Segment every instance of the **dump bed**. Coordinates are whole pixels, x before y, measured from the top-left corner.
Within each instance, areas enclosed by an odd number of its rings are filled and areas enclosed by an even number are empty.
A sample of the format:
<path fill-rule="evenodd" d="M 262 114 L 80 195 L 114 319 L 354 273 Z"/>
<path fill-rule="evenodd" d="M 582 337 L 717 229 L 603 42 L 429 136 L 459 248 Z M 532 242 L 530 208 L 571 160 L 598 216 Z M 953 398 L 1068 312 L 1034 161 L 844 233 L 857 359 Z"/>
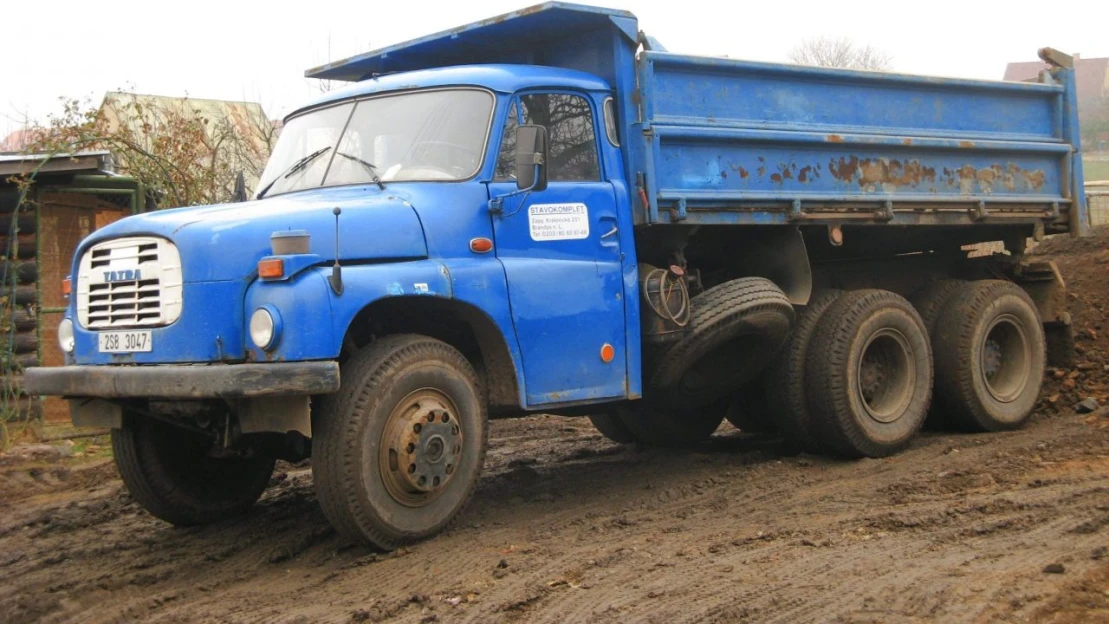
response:
<path fill-rule="evenodd" d="M 641 119 L 635 130 L 645 138 L 635 154 L 634 170 L 641 172 L 648 202 L 636 217 L 640 222 L 735 223 L 889 222 L 902 225 L 1043 222 L 1051 229 L 1062 230 L 1073 213 L 1085 218 L 1082 187 L 1072 69 L 1044 73 L 1045 84 L 975 81 L 761 63 L 643 51 L 637 61 Z"/>

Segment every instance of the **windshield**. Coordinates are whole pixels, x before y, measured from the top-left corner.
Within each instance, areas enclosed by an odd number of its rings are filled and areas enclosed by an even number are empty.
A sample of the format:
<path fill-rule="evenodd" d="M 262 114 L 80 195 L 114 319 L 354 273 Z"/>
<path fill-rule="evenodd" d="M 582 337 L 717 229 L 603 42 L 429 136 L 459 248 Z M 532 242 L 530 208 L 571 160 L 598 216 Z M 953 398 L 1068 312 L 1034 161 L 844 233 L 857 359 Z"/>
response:
<path fill-rule="evenodd" d="M 476 174 L 481 164 L 495 101 L 490 93 L 474 89 L 451 89 L 387 95 L 316 110 L 293 118 L 284 127 L 258 186 L 268 196 L 314 187 L 398 181 L 451 181 L 467 179 Z"/>

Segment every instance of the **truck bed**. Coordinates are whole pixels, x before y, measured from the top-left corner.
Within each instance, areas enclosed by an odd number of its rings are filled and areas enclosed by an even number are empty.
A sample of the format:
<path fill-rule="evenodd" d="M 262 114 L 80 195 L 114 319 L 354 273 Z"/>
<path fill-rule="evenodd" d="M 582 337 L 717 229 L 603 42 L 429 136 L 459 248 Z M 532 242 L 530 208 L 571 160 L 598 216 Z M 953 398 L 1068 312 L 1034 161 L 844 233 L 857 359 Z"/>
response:
<path fill-rule="evenodd" d="M 1046 75 L 1047 85 L 964 80 L 750 62 L 643 51 L 637 62 L 641 118 L 633 134 L 644 137 L 632 157 L 648 202 L 637 207 L 637 223 L 766 224 L 837 222 L 912 225 L 953 225 L 983 223 L 1043 223 L 1047 231 L 1066 231 L 1075 216 L 1086 223 L 1078 147 L 1072 71 L 1065 69 Z"/>

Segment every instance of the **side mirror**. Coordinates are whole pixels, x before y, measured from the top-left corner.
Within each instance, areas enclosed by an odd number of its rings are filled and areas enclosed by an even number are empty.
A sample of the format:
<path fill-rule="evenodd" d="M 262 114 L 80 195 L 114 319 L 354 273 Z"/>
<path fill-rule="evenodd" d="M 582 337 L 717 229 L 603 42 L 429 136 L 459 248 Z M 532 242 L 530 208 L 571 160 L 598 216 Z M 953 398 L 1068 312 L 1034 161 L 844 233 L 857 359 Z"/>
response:
<path fill-rule="evenodd" d="M 524 190 L 541 191 L 547 188 L 547 127 L 539 125 L 522 125 L 516 128 L 516 180 L 518 189 Z"/>

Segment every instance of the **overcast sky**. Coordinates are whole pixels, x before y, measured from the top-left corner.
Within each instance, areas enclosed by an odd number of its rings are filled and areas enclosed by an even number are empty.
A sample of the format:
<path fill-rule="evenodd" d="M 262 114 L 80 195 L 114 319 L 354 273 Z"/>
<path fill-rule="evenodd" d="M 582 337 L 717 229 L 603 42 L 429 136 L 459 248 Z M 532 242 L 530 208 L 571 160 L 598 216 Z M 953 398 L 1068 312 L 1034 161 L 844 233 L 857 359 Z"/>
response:
<path fill-rule="evenodd" d="M 531 0 L 379 1 L 374 0 L 271 2 L 196 0 L 173 2 L 120 0 L 109 3 L 56 0 L 49 3 L 9 2 L 4 5 L 4 27 L 0 40 L 0 134 L 19 128 L 24 114 L 39 119 L 56 110 L 59 96 L 88 97 L 97 104 L 107 89 L 128 88 L 151 94 L 260 101 L 271 118 L 282 117 L 316 92 L 302 72 L 310 67 L 534 4 Z M 1002 9 L 997 3 L 968 0 L 933 0 L 921 3 L 849 3 L 828 1 L 752 2 L 626 0 L 594 4 L 631 10 L 639 17 L 641 29 L 656 37 L 672 52 L 726 56 L 755 60 L 784 61 L 795 43 L 815 35 L 842 36 L 889 51 L 896 71 L 1000 80 L 1008 61 L 1036 59 L 1036 48 L 1047 45 L 1088 57 L 1109 56 L 1109 5 L 1103 0 L 1058 3 L 1008 1 Z"/>

